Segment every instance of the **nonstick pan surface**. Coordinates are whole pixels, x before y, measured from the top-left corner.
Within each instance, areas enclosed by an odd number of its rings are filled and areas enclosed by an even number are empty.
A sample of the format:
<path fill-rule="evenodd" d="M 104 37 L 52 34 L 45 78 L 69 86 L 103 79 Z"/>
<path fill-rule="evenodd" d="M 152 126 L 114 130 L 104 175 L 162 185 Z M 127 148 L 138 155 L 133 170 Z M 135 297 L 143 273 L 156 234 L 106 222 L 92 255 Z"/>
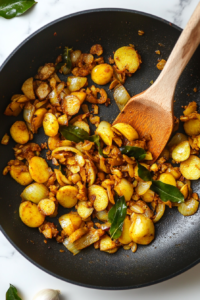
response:
<path fill-rule="evenodd" d="M 120 249 L 117 253 L 112 255 L 96 250 L 92 246 L 80 252 L 77 256 L 73 256 L 70 252 L 60 253 L 59 249 L 65 249 L 62 244 L 57 244 L 54 239 L 45 244 L 43 235 L 38 233 L 38 229 L 30 229 L 20 221 L 18 210 L 21 199 L 20 194 L 24 188 L 18 184 L 9 176 L 0 175 L 0 222 L 2 231 L 17 250 L 38 267 L 52 275 L 69 282 L 88 287 L 107 289 L 124 289 L 141 287 L 157 283 L 175 276 L 197 264 L 200 260 L 200 211 L 190 217 L 184 217 L 175 209 L 168 209 L 162 219 L 156 226 L 156 238 L 149 246 L 139 246 L 136 253 Z M 0 137 L 9 132 L 11 125 L 16 121 L 15 117 L 5 117 L 3 113 L 13 94 L 19 93 L 23 82 L 36 74 L 38 67 L 47 62 L 54 62 L 56 58 L 62 51 L 59 47 L 70 46 L 88 53 L 93 44 L 100 43 L 104 49 L 104 57 L 106 62 L 116 49 L 124 45 L 133 44 L 140 54 L 143 62 L 140 69 L 132 77 L 127 79 L 125 86 L 131 95 L 137 94 L 148 88 L 151 80 L 155 81 L 160 72 L 156 67 L 158 57 L 167 59 L 180 34 L 181 29 L 159 18 L 135 11 L 118 9 L 99 9 L 72 14 L 51 23 L 39 30 L 22 43 L 8 58 L 1 68 L 0 77 Z M 181 76 L 176 89 L 174 108 L 175 115 L 179 117 L 182 113 L 181 106 L 193 101 L 200 101 L 200 47 L 196 52 Z M 113 92 L 108 90 L 107 85 L 107 91 L 112 103 L 109 107 L 100 106 L 100 114 L 101 120 L 113 121 L 119 112 L 112 96 Z M 9 146 L 0 145 L 0 167 L 1 173 L 7 162 L 14 157 L 13 152 L 14 141 L 10 141 Z M 33 141 L 40 143 L 47 140 L 41 128 Z M 194 181 L 193 186 L 195 192 L 200 192 L 200 181 Z M 59 216 L 68 211 L 59 207 Z M 145 34 L 139 37 L 137 30 L 144 30 Z M 159 57 L 155 52 L 158 48 L 162 52 Z M 192 92 L 195 86 L 199 92 Z M 17 119 L 22 119 L 21 114 Z"/>

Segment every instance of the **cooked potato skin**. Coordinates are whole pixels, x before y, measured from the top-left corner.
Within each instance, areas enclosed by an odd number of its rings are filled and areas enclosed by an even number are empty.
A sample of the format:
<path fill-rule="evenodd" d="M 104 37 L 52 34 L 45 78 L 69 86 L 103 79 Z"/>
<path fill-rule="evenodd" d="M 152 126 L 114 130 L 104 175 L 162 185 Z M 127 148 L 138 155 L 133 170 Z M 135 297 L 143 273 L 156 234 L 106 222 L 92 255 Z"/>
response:
<path fill-rule="evenodd" d="M 25 122 L 23 121 L 17 121 L 11 126 L 10 131 L 10 133 L 15 142 L 21 144 L 26 144 L 29 140 L 29 134 L 28 129 Z"/>
<path fill-rule="evenodd" d="M 62 107 L 66 115 L 70 115 L 71 116 L 77 114 L 79 112 L 81 103 L 79 99 L 77 99 L 79 98 L 73 95 L 69 95 L 64 98 L 62 103 Z"/>
<path fill-rule="evenodd" d="M 96 211 L 100 211 L 105 210 L 108 205 L 108 198 L 107 191 L 102 187 L 98 185 L 92 185 L 88 188 L 88 192 L 89 200 L 93 200 L 94 202 L 94 204 L 93 204 Z"/>
<path fill-rule="evenodd" d="M 100 64 L 94 67 L 92 70 L 91 74 L 91 78 L 96 84 L 100 85 L 104 85 L 111 81 L 113 74 L 113 69 L 110 65 L 105 63 L 106 64 Z"/>
<path fill-rule="evenodd" d="M 127 46 L 125 46 L 118 49 L 117 50 L 114 55 L 114 59 L 115 63 L 119 70 L 123 71 L 126 70 L 131 73 L 135 73 L 139 67 L 140 65 L 140 58 L 136 51 L 133 47 Z"/>
<path fill-rule="evenodd" d="M 111 128 L 111 124 L 105 121 L 101 121 L 96 131 L 97 135 L 98 133 L 106 145 L 111 146 L 112 144 L 112 140 L 114 137 L 114 136 L 113 132 Z"/>
<path fill-rule="evenodd" d="M 44 117 L 43 123 L 44 131 L 46 135 L 52 137 L 57 135 L 58 134 L 59 126 L 57 118 L 51 113 L 46 113 Z"/>
<path fill-rule="evenodd" d="M 177 162 L 179 162 L 184 161 L 188 159 L 190 155 L 190 145 L 188 141 L 184 141 L 180 143 L 173 149 L 172 154 L 172 158 Z"/>
<path fill-rule="evenodd" d="M 24 186 L 25 186 L 31 183 L 33 180 L 29 172 L 28 171 L 27 167 L 23 165 L 16 166 L 12 165 L 14 166 L 11 166 L 10 174 L 12 178 L 20 184 Z"/>
<path fill-rule="evenodd" d="M 66 208 L 70 208 L 76 205 L 78 199 L 77 198 L 78 191 L 77 187 L 73 186 L 64 186 L 59 189 L 56 195 L 57 201 L 58 199 L 59 204 Z"/>
<path fill-rule="evenodd" d="M 196 180 L 200 178 L 200 158 L 194 155 L 190 155 L 190 157 L 186 160 L 182 162 L 181 162 L 180 166 L 180 170 L 183 176 L 187 179 L 192 180 Z"/>
<path fill-rule="evenodd" d="M 199 135 L 200 133 L 200 120 L 198 119 L 193 119 L 191 120 L 190 120 L 184 123 L 184 129 L 187 135 L 191 136 L 195 135 Z"/>
<path fill-rule="evenodd" d="M 19 211 L 19 215 L 23 223 L 28 226 L 33 228 L 38 227 L 43 224 L 44 220 L 45 220 L 45 216 L 40 213 L 36 204 L 29 201 L 25 201 L 20 204 Z"/>
<path fill-rule="evenodd" d="M 53 214 L 55 210 L 56 206 L 55 207 L 55 202 L 49 199 L 45 199 L 41 200 L 38 204 L 38 208 L 41 213 L 46 216 L 49 216 Z"/>
<path fill-rule="evenodd" d="M 94 209 L 89 207 L 88 206 L 87 201 L 80 201 L 77 206 L 77 211 L 80 216 L 82 219 L 86 219 L 92 214 Z"/>
<path fill-rule="evenodd" d="M 132 223 L 130 229 L 129 228 L 129 233 L 132 239 L 132 241 L 138 244 L 146 245 L 150 243 L 151 243 L 155 236 L 155 228 L 153 223 L 152 220 L 141 214 L 134 214 L 131 218 Z"/>
<path fill-rule="evenodd" d="M 139 136 L 137 132 L 131 125 L 124 123 L 118 123 L 112 126 L 116 129 L 122 134 L 130 141 L 131 141 L 135 140 L 139 138 Z"/>
<path fill-rule="evenodd" d="M 131 243 L 132 240 L 130 236 L 129 231 L 131 224 L 131 222 L 128 216 L 126 216 L 124 222 L 123 226 L 122 233 L 118 240 L 119 240 L 119 242 L 123 244 L 127 244 Z"/>
<path fill-rule="evenodd" d="M 123 178 L 122 178 L 119 184 L 115 186 L 115 190 L 119 196 L 124 196 L 126 201 L 130 201 L 133 194 L 133 185 L 127 180 Z"/>
<path fill-rule="evenodd" d="M 35 95 L 33 87 L 33 77 L 32 77 L 28 79 L 23 83 L 21 90 L 22 88 L 22 90 L 26 97 L 27 96 L 30 100 L 34 100 L 35 99 Z"/>
<path fill-rule="evenodd" d="M 29 171 L 31 175 L 32 179 L 39 183 L 43 183 L 47 181 L 48 180 L 50 175 L 48 169 L 48 165 L 44 159 L 40 157 L 34 156 L 29 162 Z"/>

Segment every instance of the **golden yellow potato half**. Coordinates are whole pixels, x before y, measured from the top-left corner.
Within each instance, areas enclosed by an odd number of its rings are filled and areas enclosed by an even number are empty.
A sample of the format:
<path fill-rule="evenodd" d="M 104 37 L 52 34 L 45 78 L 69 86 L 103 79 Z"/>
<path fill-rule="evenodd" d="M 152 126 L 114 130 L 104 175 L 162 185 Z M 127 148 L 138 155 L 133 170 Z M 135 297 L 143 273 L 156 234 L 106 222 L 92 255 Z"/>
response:
<path fill-rule="evenodd" d="M 136 130 L 130 125 L 126 123 L 118 123 L 112 126 L 116 129 L 130 141 L 131 141 L 135 140 L 139 138 L 139 136 Z"/>
<path fill-rule="evenodd" d="M 62 228 L 69 237 L 75 230 L 76 230 L 81 226 L 82 220 L 80 216 L 79 216 L 77 212 L 70 212 L 70 213 L 63 215 L 59 218 L 59 222 Z"/>
<path fill-rule="evenodd" d="M 74 186 L 63 186 L 65 187 L 61 187 L 57 192 L 56 197 L 60 205 L 61 205 L 66 208 L 71 208 L 76 205 L 77 201 L 78 201 L 77 196 L 78 192 L 78 188 Z"/>
<path fill-rule="evenodd" d="M 22 88 L 21 88 L 26 97 L 30 99 L 30 100 L 34 100 L 35 99 L 35 95 L 33 85 L 33 77 L 32 77 L 28 79 L 23 83 Z"/>
<path fill-rule="evenodd" d="M 46 113 L 43 120 L 43 125 L 44 131 L 46 135 L 52 137 L 57 135 L 58 133 L 59 128 L 59 124 L 57 118 L 51 113 Z"/>
<path fill-rule="evenodd" d="M 159 182 L 160 181 L 167 184 L 172 185 L 176 187 L 176 181 L 174 177 L 173 176 L 173 175 L 166 173 L 162 173 L 159 178 Z"/>
<path fill-rule="evenodd" d="M 31 183 L 33 180 L 29 172 L 27 167 L 23 165 L 16 166 L 12 165 L 11 167 L 10 174 L 12 178 L 20 184 L 24 186 L 25 186 Z"/>
<path fill-rule="evenodd" d="M 21 203 L 19 207 L 19 215 L 23 223 L 28 226 L 33 228 L 38 227 L 43 224 L 44 220 L 45 220 L 45 216 L 39 212 L 38 208 L 36 204 L 29 201 L 24 201 L 26 202 Z"/>
<path fill-rule="evenodd" d="M 131 222 L 128 216 L 126 216 L 124 222 L 123 226 L 122 233 L 118 240 L 119 240 L 119 242 L 123 244 L 127 244 L 131 243 L 132 240 L 130 236 L 129 231 L 131 224 Z"/>
<path fill-rule="evenodd" d="M 114 190 L 116 191 L 119 196 L 124 196 L 126 201 L 130 201 L 133 194 L 133 185 L 127 180 L 123 178 L 122 178 L 119 184 L 115 186 Z"/>
<path fill-rule="evenodd" d="M 99 135 L 102 139 L 106 145 L 111 146 L 112 144 L 112 140 L 114 137 L 114 136 L 113 132 L 111 128 L 111 124 L 105 121 L 101 121 L 99 125 L 96 130 L 96 133 L 99 134 Z"/>
<path fill-rule="evenodd" d="M 149 189 L 146 193 L 141 196 L 142 197 L 142 201 L 143 200 L 146 202 L 152 202 L 154 199 L 155 193 L 151 190 Z"/>
<path fill-rule="evenodd" d="M 106 64 L 100 64 L 96 66 L 92 69 L 91 75 L 91 79 L 97 84 L 100 85 L 104 85 L 111 81 L 113 74 L 113 69 L 111 65 L 104 63 Z"/>
<path fill-rule="evenodd" d="M 108 198 L 107 191 L 102 187 L 98 185 L 91 185 L 88 189 L 88 193 L 89 199 L 90 201 L 94 201 L 94 207 L 96 211 L 100 211 L 105 210 L 108 205 Z"/>
<path fill-rule="evenodd" d="M 172 154 L 172 159 L 173 159 L 177 162 L 181 162 L 187 160 L 189 158 L 190 154 L 190 146 L 189 141 L 184 141 L 180 143 L 173 149 Z"/>
<path fill-rule="evenodd" d="M 86 97 L 86 93 L 84 92 L 73 92 L 70 94 L 76 96 L 79 100 L 81 104 L 83 103 Z"/>
<path fill-rule="evenodd" d="M 16 143 L 22 144 L 26 144 L 29 140 L 29 134 L 28 129 L 25 122 L 23 121 L 16 121 L 11 127 L 10 129 L 10 133 L 13 139 Z"/>
<path fill-rule="evenodd" d="M 116 248 L 116 243 L 107 235 L 105 235 L 100 241 L 100 251 L 106 251 Z"/>
<path fill-rule="evenodd" d="M 77 207 L 78 205 L 77 210 L 78 213 L 82 219 L 87 219 L 93 212 L 94 208 L 90 207 L 88 207 L 87 202 L 88 201 L 79 201 Z"/>
<path fill-rule="evenodd" d="M 186 122 L 184 122 L 184 129 L 187 135 L 191 136 L 194 135 L 199 135 L 200 133 L 200 120 L 198 119 L 192 119 Z"/>
<path fill-rule="evenodd" d="M 155 229 L 153 221 L 145 216 L 141 214 L 135 214 L 135 212 L 131 218 L 132 223 L 130 229 L 129 228 L 129 233 L 132 239 L 132 241 L 138 244 L 146 245 L 150 243 L 154 239 L 155 235 Z"/>
<path fill-rule="evenodd" d="M 135 73 L 139 67 L 140 65 L 140 58 L 138 54 L 134 48 L 129 46 L 124 46 L 118 49 L 117 50 L 114 55 L 114 59 L 115 63 L 119 70 L 123 71 L 126 70 L 131 73 Z"/>
<path fill-rule="evenodd" d="M 31 175 L 32 179 L 39 183 L 43 183 L 47 181 L 48 180 L 50 175 L 48 169 L 49 168 L 47 162 L 43 158 L 36 156 L 33 156 L 29 162 L 29 171 Z"/>
<path fill-rule="evenodd" d="M 181 162 L 180 166 L 180 170 L 183 176 L 187 179 L 192 180 L 196 180 L 200 178 L 200 158 L 194 155 L 190 155 L 190 157 L 186 160 L 182 162 Z"/>

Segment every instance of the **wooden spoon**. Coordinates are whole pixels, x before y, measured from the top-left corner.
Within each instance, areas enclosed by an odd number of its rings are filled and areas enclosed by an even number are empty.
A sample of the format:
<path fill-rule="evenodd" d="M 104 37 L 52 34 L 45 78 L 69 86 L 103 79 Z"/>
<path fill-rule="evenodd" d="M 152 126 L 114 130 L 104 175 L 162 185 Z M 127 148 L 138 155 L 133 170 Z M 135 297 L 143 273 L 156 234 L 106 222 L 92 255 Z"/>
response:
<path fill-rule="evenodd" d="M 140 137 L 150 133 L 152 140 L 148 142 L 148 149 L 153 155 L 154 162 L 158 158 L 168 141 L 173 129 L 173 107 L 175 87 L 181 74 L 200 42 L 200 1 L 194 12 L 178 40 L 163 70 L 153 85 L 145 91 L 131 98 L 124 108 L 115 120 L 114 124 L 122 122 L 124 123 L 128 123 L 136 129 Z"/>

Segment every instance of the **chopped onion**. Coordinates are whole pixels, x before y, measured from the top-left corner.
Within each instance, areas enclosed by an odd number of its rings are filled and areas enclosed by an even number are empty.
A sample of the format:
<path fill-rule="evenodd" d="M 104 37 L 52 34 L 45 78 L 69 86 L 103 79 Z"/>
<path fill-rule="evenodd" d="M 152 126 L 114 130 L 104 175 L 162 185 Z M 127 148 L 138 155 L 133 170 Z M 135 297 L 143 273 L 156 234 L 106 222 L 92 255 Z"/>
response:
<path fill-rule="evenodd" d="M 23 115 L 23 117 L 26 122 L 31 123 L 35 110 L 35 106 L 33 105 L 29 102 L 24 106 Z"/>
<path fill-rule="evenodd" d="M 114 93 L 114 98 L 118 107 L 120 110 L 121 111 L 129 100 L 131 98 L 129 94 L 123 85 L 119 85 L 115 88 Z"/>
<path fill-rule="evenodd" d="M 72 52 L 71 53 L 71 61 L 73 65 L 76 65 L 77 62 L 80 57 L 81 53 L 81 51 L 80 50 L 76 50 Z"/>
<path fill-rule="evenodd" d="M 44 185 L 40 183 L 33 183 L 31 184 L 25 188 L 21 195 L 20 195 L 23 201 L 24 200 L 31 201 L 37 204 L 38 204 L 40 200 L 47 198 L 48 198 L 49 192 L 48 188 Z"/>
<path fill-rule="evenodd" d="M 68 87 L 71 92 L 77 91 L 81 89 L 84 85 L 85 87 L 86 81 L 87 83 L 87 78 L 85 77 L 77 77 L 69 76 L 67 80 L 67 81 L 69 85 Z"/>
<path fill-rule="evenodd" d="M 101 221 L 108 221 L 108 212 L 105 210 L 97 212 L 96 213 L 97 220 L 98 219 Z"/>

